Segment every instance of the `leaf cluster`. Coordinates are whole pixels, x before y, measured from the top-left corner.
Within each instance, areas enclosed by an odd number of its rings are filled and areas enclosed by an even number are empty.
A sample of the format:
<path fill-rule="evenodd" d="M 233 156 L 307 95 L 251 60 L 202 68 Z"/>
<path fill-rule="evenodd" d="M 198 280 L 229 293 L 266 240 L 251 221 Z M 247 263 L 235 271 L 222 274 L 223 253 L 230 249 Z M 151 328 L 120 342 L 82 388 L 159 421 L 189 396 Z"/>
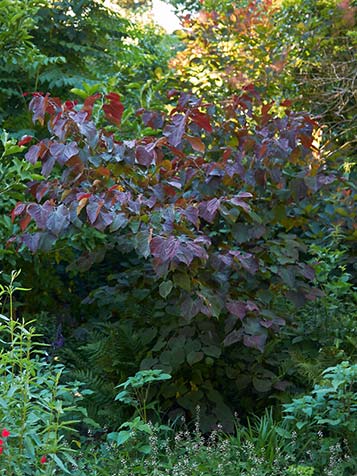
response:
<path fill-rule="evenodd" d="M 357 380 L 356 369 L 356 365 L 348 362 L 343 362 L 335 367 L 331 367 L 323 371 L 320 384 L 315 385 L 311 393 L 295 399 L 290 403 L 284 405 L 284 419 L 295 426 L 298 431 L 305 434 L 307 439 L 310 434 L 318 429 L 322 435 L 328 436 L 339 440 L 341 444 L 347 445 L 347 449 L 354 454 L 356 446 L 357 401 L 356 386 Z"/>
<path fill-rule="evenodd" d="M 282 98 L 281 93 L 284 81 L 283 73 L 287 47 L 276 39 L 276 27 L 274 17 L 276 10 L 273 1 L 265 1 L 255 0 L 250 2 L 205 2 L 198 14 L 185 17 L 183 40 L 185 48 L 176 55 L 170 62 L 183 86 L 199 94 L 205 93 L 211 97 L 221 98 L 240 90 L 249 83 L 254 83 L 257 88 L 264 88 L 265 94 L 271 98 Z"/>
<path fill-rule="evenodd" d="M 92 296 L 109 318 L 119 301 L 128 305 L 134 298 L 144 307 L 151 308 L 155 320 L 154 331 L 146 341 L 146 356 L 141 363 L 142 368 L 159 368 L 176 374 L 175 385 L 167 385 L 166 398 L 170 406 L 176 399 L 179 405 L 192 413 L 198 402 L 208 397 L 206 413 L 219 412 L 208 419 L 207 428 L 214 424 L 216 418 L 229 424 L 231 413 L 214 384 L 226 375 L 238 384 L 244 379 L 259 392 L 266 392 L 279 383 L 279 376 L 267 368 L 257 369 L 257 375 L 243 371 L 257 351 L 263 354 L 268 337 L 279 331 L 287 316 L 276 311 L 279 298 L 302 303 L 319 293 L 308 284 L 314 277 L 314 270 L 303 260 L 307 250 L 301 239 L 313 217 L 317 217 L 316 198 L 339 182 L 337 171 L 330 172 L 313 145 L 314 123 L 307 115 L 292 113 L 289 101 L 282 104 L 279 115 L 273 115 L 272 104 L 265 104 L 254 88 L 248 87 L 244 93 L 214 107 L 186 93 L 170 92 L 178 100 L 169 113 L 139 109 L 138 114 L 154 134 L 133 140 L 120 140 L 120 126 L 125 110 L 117 93 L 89 96 L 81 106 L 69 101 L 64 103 L 48 95 L 35 94 L 30 104 L 34 120 L 43 124 L 47 119 L 52 138 L 41 140 L 29 148 L 25 158 L 32 164 L 40 162 L 45 179 L 29 184 L 34 201 L 17 203 L 12 213 L 13 220 L 18 219 L 22 232 L 18 240 L 32 252 L 49 250 L 69 239 L 80 244 L 80 237 L 88 226 L 107 236 L 95 253 L 85 251 L 69 268 L 83 273 L 109 253 L 118 252 L 120 265 L 112 268 L 111 285 L 98 290 Z M 228 371 L 225 362 L 234 362 L 236 348 L 250 349 L 245 366 L 237 363 Z M 94 120 L 102 116 L 101 123 L 112 124 L 97 130 Z M 135 322 L 134 330 L 154 323 L 150 319 L 146 322 Z"/>

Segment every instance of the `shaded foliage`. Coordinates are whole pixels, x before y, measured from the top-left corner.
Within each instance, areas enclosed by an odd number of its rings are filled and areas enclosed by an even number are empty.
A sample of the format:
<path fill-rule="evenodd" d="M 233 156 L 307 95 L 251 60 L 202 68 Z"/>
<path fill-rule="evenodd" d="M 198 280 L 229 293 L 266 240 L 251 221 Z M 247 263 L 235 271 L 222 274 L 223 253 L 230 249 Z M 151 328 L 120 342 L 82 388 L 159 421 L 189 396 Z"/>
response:
<path fill-rule="evenodd" d="M 354 83 L 357 64 L 356 54 L 357 38 L 356 34 L 357 14 L 357 5 L 352 1 L 323 0 L 315 1 L 293 2 L 285 0 L 276 17 L 279 29 L 280 39 L 289 45 L 289 60 L 287 66 L 293 79 L 290 84 L 290 91 L 298 96 L 298 100 L 302 107 L 309 110 L 316 115 L 329 131 L 333 139 L 337 140 L 338 144 L 346 149 L 348 154 L 354 155 L 356 131 L 355 126 L 355 119 L 357 115 L 357 99 Z"/>
<path fill-rule="evenodd" d="M 4 31 L 3 36 L 7 46 L 5 55 L 0 62 L 2 94 L 0 100 L 3 120 L 7 129 L 30 128 L 28 116 L 24 114 L 24 94 L 40 89 L 49 90 L 55 95 L 68 95 L 71 88 L 81 88 L 84 81 L 94 87 L 95 91 L 105 91 L 108 83 L 112 89 L 119 87 L 125 94 L 126 103 L 129 104 L 133 97 L 137 98 L 143 85 L 156 74 L 163 75 L 163 71 L 176 40 L 168 37 L 152 24 L 143 25 L 137 21 L 132 21 L 107 7 L 101 1 L 89 0 L 59 0 L 52 2 L 45 0 L 32 1 L 24 0 L 17 0 L 11 3 L 11 16 L 6 5 L 0 5 L 4 10 L 4 16 L 0 16 Z M 6 22 L 14 24 L 13 33 L 9 33 Z"/>
<path fill-rule="evenodd" d="M 51 136 L 31 146 L 26 154 L 27 161 L 34 164 L 40 161 L 43 175 L 50 178 L 30 183 L 29 190 L 35 201 L 17 203 L 12 213 L 13 219 L 19 219 L 22 229 L 18 240 L 33 252 L 46 251 L 65 242 L 71 243 L 69 271 L 84 273 L 114 253 L 118 256 L 105 285 L 92 292 L 86 303 L 96 303 L 102 319 L 121 319 L 116 310 L 135 302 L 153 312 L 147 319 L 137 318 L 133 323 L 133 331 L 145 329 L 143 345 L 147 352 L 141 363 L 142 368 L 160 368 L 173 373 L 174 381 L 164 385 L 162 390 L 167 410 L 181 407 L 192 413 L 197 403 L 202 405 L 203 424 L 207 430 L 220 420 L 230 429 L 231 413 L 224 398 L 227 378 L 235 382 L 238 395 L 244 386 L 252 385 L 258 394 L 279 387 L 279 376 L 263 364 L 256 367 L 256 373 L 251 371 L 269 336 L 278 331 L 287 316 L 280 312 L 279 300 L 288 299 L 299 305 L 319 294 L 308 284 L 314 277 L 314 271 L 305 261 L 307 250 L 301 238 L 308 230 L 310 221 L 319 217 L 318 197 L 339 182 L 338 171 L 330 171 L 313 144 L 313 132 L 316 125 L 307 115 L 292 113 L 289 101 L 282 103 L 277 116 L 271 113 L 272 104 L 265 104 L 253 87 L 247 87 L 244 93 L 214 107 L 188 94 L 171 91 L 170 96 L 179 100 L 168 115 L 155 111 L 138 111 L 146 125 L 156 130 L 155 135 L 129 141 L 120 141 L 120 125 L 123 109 L 119 94 L 97 95 L 87 98 L 83 105 L 60 101 L 48 95 L 35 94 L 30 104 L 34 120 L 44 124 L 47 118 Z M 94 251 L 86 251 L 82 236 L 88 225 L 107 236 Z M 100 112 L 109 126 L 98 130 L 93 120 Z M 343 226 L 348 230 L 351 224 L 347 218 Z M 118 378 L 119 364 L 114 379 Z"/>

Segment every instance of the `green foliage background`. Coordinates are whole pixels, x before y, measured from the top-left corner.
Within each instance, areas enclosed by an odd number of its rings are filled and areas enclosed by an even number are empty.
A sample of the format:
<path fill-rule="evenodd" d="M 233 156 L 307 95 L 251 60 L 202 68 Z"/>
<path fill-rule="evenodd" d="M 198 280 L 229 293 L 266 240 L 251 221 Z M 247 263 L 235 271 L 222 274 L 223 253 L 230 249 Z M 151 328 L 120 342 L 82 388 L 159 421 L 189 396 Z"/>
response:
<path fill-rule="evenodd" d="M 0 63 L 0 119 L 6 129 L 15 130 L 31 128 L 23 95 L 37 90 L 50 91 L 53 96 L 68 96 L 70 88 L 81 88 L 84 82 L 92 86 L 96 91 L 109 90 L 119 90 L 128 105 L 142 93 L 143 86 L 154 77 L 158 80 L 169 58 L 175 52 L 175 39 L 169 37 L 151 23 L 144 25 L 131 20 L 103 6 L 102 1 L 86 0 L 77 1 L 67 0 L 45 1 L 11 0 L 0 3 L 0 28 L 2 32 L 3 49 L 4 53 Z"/>

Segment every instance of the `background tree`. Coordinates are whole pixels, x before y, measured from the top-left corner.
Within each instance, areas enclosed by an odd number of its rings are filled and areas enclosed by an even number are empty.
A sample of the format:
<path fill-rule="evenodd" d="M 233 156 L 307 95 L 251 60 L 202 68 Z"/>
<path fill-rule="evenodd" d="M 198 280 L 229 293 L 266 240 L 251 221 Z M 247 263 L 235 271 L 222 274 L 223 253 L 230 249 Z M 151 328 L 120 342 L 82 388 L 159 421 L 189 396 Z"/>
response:
<path fill-rule="evenodd" d="M 39 90 L 49 90 L 55 95 L 67 95 L 72 88 L 81 89 L 85 82 L 96 90 L 115 89 L 120 90 L 128 104 L 132 98 L 144 93 L 141 90 L 150 79 L 157 74 L 164 75 L 168 59 L 175 48 L 175 39 L 170 38 L 152 24 L 148 23 L 144 26 L 136 18 L 134 22 L 105 6 L 103 2 L 92 0 L 60 0 L 52 2 L 45 0 L 37 1 L 18 0 L 10 3 L 10 16 L 5 1 L 1 6 L 3 10 L 3 41 L 7 43 L 6 54 L 2 59 L 3 71 L 0 82 L 3 86 L 0 101 L 4 126 L 8 129 L 30 128 L 28 115 L 24 113 L 23 93 Z M 7 28 L 13 20 L 15 28 Z"/>

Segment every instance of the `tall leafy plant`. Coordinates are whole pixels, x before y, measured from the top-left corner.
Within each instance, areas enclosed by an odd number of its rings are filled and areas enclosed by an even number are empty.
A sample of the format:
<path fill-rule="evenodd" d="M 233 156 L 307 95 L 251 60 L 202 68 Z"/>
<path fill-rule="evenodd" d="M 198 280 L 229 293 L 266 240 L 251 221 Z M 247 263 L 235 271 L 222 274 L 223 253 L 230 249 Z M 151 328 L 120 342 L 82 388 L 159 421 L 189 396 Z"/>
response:
<path fill-rule="evenodd" d="M 30 104 L 34 120 L 49 127 L 51 136 L 30 147 L 25 159 L 34 164 L 40 161 L 45 179 L 31 183 L 29 189 L 33 201 L 16 203 L 11 218 L 20 220 L 23 233 L 18 234 L 18 242 L 32 251 L 47 250 L 66 241 L 72 244 L 72 263 L 69 269 L 86 271 L 113 252 L 118 256 L 117 265 L 112 264 L 107 286 L 94 291 L 88 300 L 100 302 L 100 311 L 105 319 L 114 318 L 116 309 L 134 302 L 152 310 L 152 317 L 134 320 L 134 329 L 147 328 L 146 357 L 141 364 L 142 368 L 157 367 L 172 373 L 174 381 L 162 387 L 170 406 L 176 402 L 191 413 L 200 401 L 207 429 L 219 419 L 231 425 L 231 412 L 217 388 L 229 377 L 237 388 L 252 385 L 256 392 L 267 391 L 279 383 L 279 375 L 259 365 L 254 376 L 248 369 L 264 349 L 269 336 L 279 331 L 287 316 L 279 312 L 281 300 L 289 299 L 298 304 L 313 299 L 317 292 L 309 284 L 315 273 L 305 261 L 306 248 L 301 238 L 316 213 L 312 205 L 321 192 L 337 181 L 337 173 L 330 173 L 313 144 L 313 132 L 316 125 L 307 115 L 292 113 L 289 101 L 281 104 L 278 116 L 271 112 L 272 104 L 266 104 L 253 87 L 249 86 L 244 93 L 214 106 L 189 94 L 169 93 L 178 100 L 168 115 L 159 111 L 138 110 L 145 124 L 153 129 L 153 135 L 129 141 L 120 139 L 120 127 L 124 109 L 118 93 L 88 97 L 81 106 L 46 95 L 35 94 Z M 97 249 L 78 255 L 85 231 L 88 226 L 107 236 Z M 99 115 L 110 125 L 98 130 L 93 119 Z"/>
<path fill-rule="evenodd" d="M 75 407 L 75 396 L 78 392 L 78 386 L 63 385 L 59 382 L 64 369 L 62 365 L 51 365 L 46 360 L 46 353 L 32 322 L 26 323 L 16 319 L 14 308 L 14 294 L 20 291 L 28 291 L 17 284 L 18 272 L 13 272 L 7 285 L 0 285 L 0 297 L 6 303 L 9 310 L 9 317 L 0 314 L 0 336 L 1 340 L 0 365 L 1 384 L 0 397 L 0 418 L 1 434 L 0 455 L 1 467 L 9 476 L 24 475 L 52 474 L 58 469 L 68 475 L 67 463 L 74 463 L 69 446 L 64 440 L 64 432 L 73 431 L 73 420 L 69 416 Z"/>

